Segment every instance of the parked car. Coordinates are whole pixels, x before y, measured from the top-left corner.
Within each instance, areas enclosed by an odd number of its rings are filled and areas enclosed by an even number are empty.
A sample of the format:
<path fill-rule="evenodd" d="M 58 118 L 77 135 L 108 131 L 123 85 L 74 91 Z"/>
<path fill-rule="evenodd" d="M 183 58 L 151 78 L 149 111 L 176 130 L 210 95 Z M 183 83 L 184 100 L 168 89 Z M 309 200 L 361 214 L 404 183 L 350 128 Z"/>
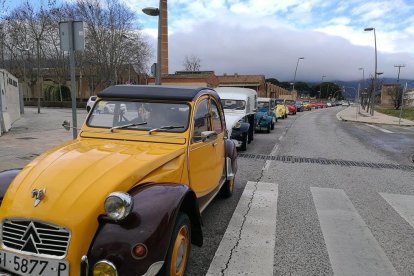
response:
<path fill-rule="evenodd" d="M 8 170 L 0 173 L 0 270 L 7 275 L 160 275 L 184 275 L 190 251 L 190 242 L 201 247 L 203 240 L 200 214 L 218 193 L 225 197 L 231 196 L 234 186 L 234 176 L 237 170 L 235 143 L 226 138 L 224 113 L 217 93 L 209 88 L 184 88 L 180 87 L 123 85 L 110 87 L 98 94 L 97 102 L 90 112 L 76 139 L 49 150 L 31 162 L 23 169 Z M 97 110 L 100 101 L 114 105 L 114 113 L 102 113 Z M 124 112 L 121 107 L 124 103 L 129 108 Z M 70 128 L 69 123 L 65 121 L 64 126 Z"/>
<path fill-rule="evenodd" d="M 296 104 L 295 106 L 295 101 L 293 100 L 285 100 L 285 104 L 288 110 L 288 114 L 291 115 L 296 115 L 297 111 Z"/>
<path fill-rule="evenodd" d="M 274 112 L 274 108 L 272 108 L 272 103 L 271 98 L 260 98 L 259 96 L 258 101 L 258 105 L 256 115 L 256 130 L 260 131 L 264 129 L 267 133 L 271 133 L 269 132 L 274 129 L 275 123 L 277 122 L 277 118 L 275 113 Z"/>
<path fill-rule="evenodd" d="M 287 114 L 288 112 L 287 108 L 284 103 L 284 99 L 273 99 L 273 101 L 275 108 L 274 107 L 278 120 L 279 118 L 283 119 L 287 118 Z"/>
<path fill-rule="evenodd" d="M 253 89 L 234 87 L 219 87 L 215 89 L 219 95 L 222 103 L 227 124 L 227 129 L 230 137 L 235 143 L 238 148 L 243 151 L 247 149 L 247 144 L 254 140 L 255 117 L 257 105 L 257 92 Z"/>
<path fill-rule="evenodd" d="M 306 101 L 301 102 L 303 103 L 304 110 L 310 111 L 311 110 L 311 106 L 310 102 Z"/>
<path fill-rule="evenodd" d="M 87 112 L 88 112 L 93 108 L 93 104 L 94 105 L 97 98 L 97 96 L 90 96 L 87 102 L 86 107 Z"/>
<path fill-rule="evenodd" d="M 297 109 L 297 112 L 303 112 L 304 110 L 304 106 L 302 101 L 295 101 L 295 105 Z"/>

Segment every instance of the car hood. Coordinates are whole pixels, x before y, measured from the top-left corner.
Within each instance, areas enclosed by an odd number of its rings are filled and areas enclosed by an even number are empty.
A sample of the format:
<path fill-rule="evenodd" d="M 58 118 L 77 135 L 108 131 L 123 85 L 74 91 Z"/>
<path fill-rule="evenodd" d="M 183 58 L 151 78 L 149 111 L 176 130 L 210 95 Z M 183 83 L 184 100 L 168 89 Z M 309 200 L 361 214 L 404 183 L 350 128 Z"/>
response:
<path fill-rule="evenodd" d="M 230 138 L 231 136 L 232 128 L 234 127 L 237 122 L 245 116 L 245 114 L 241 114 L 227 113 L 225 112 L 226 127 L 228 131 L 229 135 Z"/>
<path fill-rule="evenodd" d="M 80 139 L 55 148 L 45 153 L 26 166 L 16 177 L 7 191 L 0 208 L 0 222 L 5 218 L 43 222 L 52 226 L 64 229 L 69 233 L 69 245 L 65 259 L 70 261 L 72 275 L 79 274 L 79 261 L 87 252 L 99 226 L 99 216 L 105 213 L 104 202 L 109 193 L 116 191 L 126 192 L 139 182 L 144 182 L 146 177 L 155 176 L 150 173 L 167 163 L 175 165 L 165 167 L 161 172 L 164 178 L 181 170 L 175 177 L 181 181 L 184 158 L 180 158 L 185 152 L 185 146 L 159 143 L 118 141 L 102 139 Z M 32 189 L 45 189 L 45 195 L 36 207 L 35 200 L 32 196 Z M 177 163 L 170 163 L 173 159 Z"/>
<path fill-rule="evenodd" d="M 103 203 L 109 193 L 115 191 L 122 191 L 126 192 L 152 172 L 163 165 L 186 152 L 184 146 L 153 143 L 144 143 L 85 139 L 68 143 L 48 151 L 27 165 L 16 177 L 7 191 L 1 207 L 2 214 L 0 218 L 5 216 L 22 217 L 30 217 L 45 221 L 54 221 L 61 225 L 70 225 L 85 220 L 86 218 L 96 220 L 98 215 L 103 213 Z M 45 189 L 45 196 L 38 206 L 34 206 L 35 199 L 31 197 L 33 189 Z"/>

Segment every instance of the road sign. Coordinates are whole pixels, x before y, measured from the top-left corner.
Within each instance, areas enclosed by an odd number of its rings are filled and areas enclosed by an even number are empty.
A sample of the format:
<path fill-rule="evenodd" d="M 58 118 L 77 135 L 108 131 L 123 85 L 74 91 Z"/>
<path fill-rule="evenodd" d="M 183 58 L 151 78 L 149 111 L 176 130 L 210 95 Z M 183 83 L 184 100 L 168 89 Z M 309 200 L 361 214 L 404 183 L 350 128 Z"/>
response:
<path fill-rule="evenodd" d="M 60 22 L 59 25 L 60 42 L 61 50 L 65 51 L 69 51 L 71 48 L 69 36 L 70 36 L 70 31 L 69 24 L 72 23 L 73 29 L 73 46 L 75 51 L 83 51 L 85 47 L 85 37 L 84 26 L 83 21 L 67 21 L 65 22 Z"/>

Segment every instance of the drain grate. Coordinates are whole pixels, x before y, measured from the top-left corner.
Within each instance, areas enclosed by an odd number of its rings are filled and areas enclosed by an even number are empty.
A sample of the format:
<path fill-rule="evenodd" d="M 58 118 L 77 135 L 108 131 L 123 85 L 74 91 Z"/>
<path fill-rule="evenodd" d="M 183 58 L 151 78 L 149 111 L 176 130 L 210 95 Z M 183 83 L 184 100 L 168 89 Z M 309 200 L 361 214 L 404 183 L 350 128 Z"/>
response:
<path fill-rule="evenodd" d="M 315 158 L 311 158 L 292 156 L 274 156 L 258 154 L 251 154 L 239 153 L 237 157 L 243 158 L 264 160 L 268 160 L 285 162 L 290 163 L 305 163 L 327 165 L 331 165 L 353 167 L 363 167 L 381 169 L 390 169 L 410 171 L 414 171 L 414 166 L 402 165 L 397 164 L 379 163 L 374 163 L 358 161 L 341 160 L 335 159 Z"/>
<path fill-rule="evenodd" d="M 29 137 L 18 137 L 20 138 L 15 138 L 17 139 L 26 140 L 37 139 L 39 138 Z"/>

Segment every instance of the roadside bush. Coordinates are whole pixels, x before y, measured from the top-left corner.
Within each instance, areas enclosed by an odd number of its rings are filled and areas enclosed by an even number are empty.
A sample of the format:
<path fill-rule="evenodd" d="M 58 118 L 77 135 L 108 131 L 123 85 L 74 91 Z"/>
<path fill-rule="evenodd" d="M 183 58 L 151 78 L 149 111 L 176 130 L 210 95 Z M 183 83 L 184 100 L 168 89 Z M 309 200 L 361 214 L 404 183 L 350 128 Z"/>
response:
<path fill-rule="evenodd" d="M 62 84 L 59 88 L 59 85 L 52 85 L 47 87 L 44 90 L 44 100 L 47 101 L 55 102 L 58 101 L 70 101 L 71 99 L 70 90 L 67 86 L 63 85 Z M 60 89 L 62 94 L 62 100 L 60 94 L 60 93 Z"/>

